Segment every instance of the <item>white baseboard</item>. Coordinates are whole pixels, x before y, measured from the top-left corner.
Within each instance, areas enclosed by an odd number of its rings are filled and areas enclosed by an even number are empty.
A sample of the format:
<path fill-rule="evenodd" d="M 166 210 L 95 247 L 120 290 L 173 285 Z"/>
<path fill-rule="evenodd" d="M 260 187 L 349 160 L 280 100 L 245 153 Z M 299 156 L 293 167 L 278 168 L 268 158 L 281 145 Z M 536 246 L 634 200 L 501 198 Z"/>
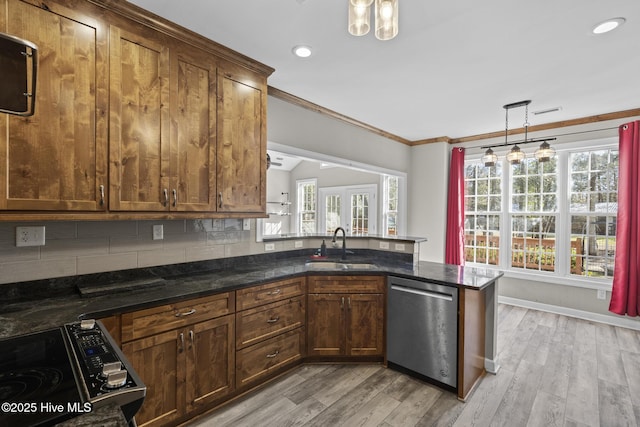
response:
<path fill-rule="evenodd" d="M 493 359 L 493 360 L 485 358 L 485 362 L 484 364 L 486 372 L 493 374 L 497 374 L 498 370 L 500 369 L 500 365 L 498 363 L 497 359 Z"/>
<path fill-rule="evenodd" d="M 503 296 L 498 296 L 498 302 L 500 303 L 543 311 L 582 319 L 636 330 L 640 330 L 640 320 L 634 320 L 633 318 L 620 316 L 621 317 L 611 316 L 563 307 Z"/>

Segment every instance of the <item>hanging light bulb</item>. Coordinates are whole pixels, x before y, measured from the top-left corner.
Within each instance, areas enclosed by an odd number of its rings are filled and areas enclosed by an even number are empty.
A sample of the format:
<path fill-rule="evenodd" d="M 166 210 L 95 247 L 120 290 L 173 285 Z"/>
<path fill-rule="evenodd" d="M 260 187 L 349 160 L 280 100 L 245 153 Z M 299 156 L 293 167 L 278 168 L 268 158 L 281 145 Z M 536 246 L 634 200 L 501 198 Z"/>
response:
<path fill-rule="evenodd" d="M 515 144 L 513 147 L 506 156 L 507 161 L 514 165 L 520 164 L 522 160 L 524 160 L 525 157 L 525 153 L 521 151 L 519 147 Z"/>
<path fill-rule="evenodd" d="M 368 34 L 370 27 L 370 14 L 371 8 L 370 6 L 374 0 L 351 0 L 349 4 L 348 30 L 351 35 L 358 36 L 362 36 Z"/>
<path fill-rule="evenodd" d="M 534 155 L 538 162 L 548 162 L 556 153 L 555 149 L 553 149 L 545 140 L 540 146 L 538 150 L 535 151 Z"/>
<path fill-rule="evenodd" d="M 375 0 L 375 35 L 378 40 L 389 40 L 394 38 L 398 32 L 398 0 Z"/>
<path fill-rule="evenodd" d="M 483 163 L 485 167 L 491 167 L 495 166 L 495 165 L 498 160 L 498 158 L 491 148 L 488 148 L 485 153 L 484 156 L 482 156 L 481 160 Z"/>

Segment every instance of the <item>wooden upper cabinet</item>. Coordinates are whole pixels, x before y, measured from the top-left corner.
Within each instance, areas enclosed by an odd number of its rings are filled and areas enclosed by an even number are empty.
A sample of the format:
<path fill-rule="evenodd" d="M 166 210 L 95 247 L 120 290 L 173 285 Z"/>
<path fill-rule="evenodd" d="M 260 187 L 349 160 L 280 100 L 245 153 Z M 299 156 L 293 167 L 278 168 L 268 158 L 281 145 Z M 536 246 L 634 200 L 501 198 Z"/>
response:
<path fill-rule="evenodd" d="M 171 209 L 179 211 L 216 211 L 216 88 L 217 79 L 215 57 L 191 48 L 189 54 L 186 49 L 178 49 L 178 53 L 171 58 L 171 115 L 172 119 L 171 142 Z"/>
<path fill-rule="evenodd" d="M 107 93 L 106 30 L 102 22 L 81 12 L 54 3 L 46 9 L 16 0 L 0 0 L 0 31 L 31 41 L 37 45 L 39 58 L 36 93 L 35 115 L 28 117 L 0 114 L 0 210 L 49 210 L 98 211 L 106 209 L 106 202 L 102 195 L 107 184 Z"/>
<path fill-rule="evenodd" d="M 217 151 L 218 211 L 231 212 L 266 212 L 266 78 L 234 65 L 226 64 L 219 70 L 218 87 L 218 147 Z"/>
<path fill-rule="evenodd" d="M 169 49 L 162 39 L 142 36 L 111 25 L 110 33 L 110 210 L 160 211 L 169 209 L 170 202 L 169 181 L 169 78 L 170 74 Z"/>

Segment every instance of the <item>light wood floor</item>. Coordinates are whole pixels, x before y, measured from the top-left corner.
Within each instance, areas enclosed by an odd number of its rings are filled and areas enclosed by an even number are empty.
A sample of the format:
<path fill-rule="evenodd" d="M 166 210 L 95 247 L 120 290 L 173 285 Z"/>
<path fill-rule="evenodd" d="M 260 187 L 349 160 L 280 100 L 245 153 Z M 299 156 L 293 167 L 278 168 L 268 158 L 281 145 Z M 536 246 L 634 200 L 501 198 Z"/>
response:
<path fill-rule="evenodd" d="M 498 374 L 485 376 L 466 403 L 459 402 L 454 394 L 377 365 L 305 365 L 284 376 L 264 389 L 210 415 L 193 422 L 191 426 L 385 426 L 608 426 L 640 426 L 640 332 L 507 305 L 499 305 L 498 351 L 501 368 Z"/>

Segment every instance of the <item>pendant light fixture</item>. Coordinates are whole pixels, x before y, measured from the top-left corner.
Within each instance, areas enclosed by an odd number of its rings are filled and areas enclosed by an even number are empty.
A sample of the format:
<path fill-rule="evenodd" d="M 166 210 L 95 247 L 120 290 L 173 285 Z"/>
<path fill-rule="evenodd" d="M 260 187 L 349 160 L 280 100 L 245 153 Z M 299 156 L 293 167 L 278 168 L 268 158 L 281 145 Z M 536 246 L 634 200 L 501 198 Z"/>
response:
<path fill-rule="evenodd" d="M 487 149 L 481 160 L 485 167 L 490 167 L 495 166 L 498 160 L 497 156 L 491 148 L 501 146 L 505 147 L 513 144 L 513 146 L 506 156 L 507 161 L 514 165 L 520 164 L 526 158 L 526 154 L 521 150 L 518 144 L 526 144 L 536 142 L 542 142 L 539 149 L 534 154 L 535 158 L 540 162 L 545 162 L 550 160 L 555 154 L 555 150 L 551 148 L 548 142 L 557 138 L 528 139 L 528 129 L 529 125 L 528 118 L 528 106 L 532 100 L 526 100 L 504 105 L 505 113 L 505 139 L 503 144 L 499 144 L 481 147 Z M 525 123 L 523 124 L 524 132 L 524 140 L 513 143 L 508 142 L 509 125 L 508 118 L 510 109 L 525 106 Z"/>
<path fill-rule="evenodd" d="M 375 0 L 374 23 L 376 38 L 380 40 L 391 40 L 398 34 L 398 0 Z M 355 36 L 362 36 L 368 34 L 370 29 L 370 20 L 371 10 L 374 0 L 348 0 L 349 4 L 349 14 L 348 27 L 349 33 Z"/>

